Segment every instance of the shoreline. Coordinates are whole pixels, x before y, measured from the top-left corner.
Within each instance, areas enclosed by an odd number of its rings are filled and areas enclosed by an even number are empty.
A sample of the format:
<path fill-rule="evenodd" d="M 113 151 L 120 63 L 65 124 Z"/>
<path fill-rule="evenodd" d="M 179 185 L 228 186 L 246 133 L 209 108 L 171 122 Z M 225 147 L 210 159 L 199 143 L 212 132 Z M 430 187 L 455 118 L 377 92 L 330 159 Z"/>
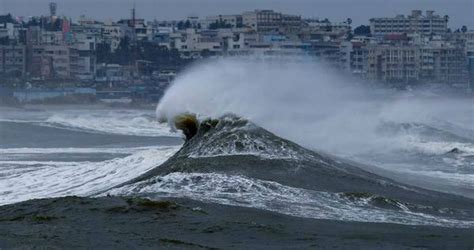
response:
<path fill-rule="evenodd" d="M 116 103 L 94 102 L 89 103 L 40 103 L 36 104 L 28 103 L 16 105 L 8 105 L 0 104 L 0 109 L 6 109 L 29 110 L 48 109 L 73 108 L 93 108 L 120 109 L 124 108 L 129 109 L 152 110 L 155 110 L 157 103 L 132 103 L 128 104 Z"/>

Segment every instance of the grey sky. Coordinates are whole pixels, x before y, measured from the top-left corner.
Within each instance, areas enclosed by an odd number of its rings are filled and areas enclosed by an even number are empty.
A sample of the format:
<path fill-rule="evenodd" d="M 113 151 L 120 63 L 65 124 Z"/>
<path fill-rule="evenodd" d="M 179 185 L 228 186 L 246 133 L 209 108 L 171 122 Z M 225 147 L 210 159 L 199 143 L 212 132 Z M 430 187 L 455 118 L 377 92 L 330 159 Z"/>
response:
<path fill-rule="evenodd" d="M 273 9 L 292 14 L 297 14 L 307 17 L 329 18 L 334 21 L 341 21 L 349 17 L 353 19 L 354 25 L 367 24 L 370 17 L 391 16 L 398 14 L 408 14 L 412 9 L 435 10 L 439 15 L 450 15 L 449 27 L 458 28 L 462 25 L 467 25 L 470 29 L 474 29 L 474 0 L 239 0 L 113 0 L 55 0 L 58 4 L 58 14 L 69 16 L 75 19 L 82 14 L 101 20 L 125 18 L 130 16 L 130 10 L 135 1 L 138 16 L 150 20 L 156 19 L 160 20 L 175 19 L 181 19 L 191 14 L 201 16 L 216 14 L 230 14 L 239 13 L 245 10 L 262 9 Z M 47 14 L 49 0 L 0 0 L 0 14 L 12 12 L 15 16 L 26 16 Z"/>

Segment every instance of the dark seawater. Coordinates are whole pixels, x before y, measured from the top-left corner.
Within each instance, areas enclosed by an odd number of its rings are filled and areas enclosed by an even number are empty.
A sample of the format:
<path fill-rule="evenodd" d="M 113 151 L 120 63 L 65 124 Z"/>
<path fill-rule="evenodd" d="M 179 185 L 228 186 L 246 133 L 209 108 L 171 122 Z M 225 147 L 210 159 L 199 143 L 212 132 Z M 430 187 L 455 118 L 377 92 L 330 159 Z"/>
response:
<path fill-rule="evenodd" d="M 182 136 L 169 131 L 168 125 L 160 124 L 154 119 L 154 111 L 80 107 L 43 108 L 32 110 L 2 109 L 0 114 L 0 205 L 8 204 L 33 199 L 73 195 L 94 197 L 108 195 L 132 196 L 159 199 L 166 197 L 191 199 L 201 202 L 259 209 L 302 218 L 360 222 L 385 222 L 401 224 L 469 228 L 474 227 L 474 200 L 465 197 L 422 189 L 403 182 L 405 174 L 398 177 L 396 181 L 379 175 L 385 175 L 383 169 L 376 169 L 327 154 L 314 152 L 282 138 L 249 121 L 229 114 L 209 124 L 201 125 L 197 135 L 183 145 Z M 380 161 L 394 165 L 399 164 L 404 166 L 420 160 L 427 161 L 436 169 L 426 169 L 432 173 L 449 174 L 465 182 L 456 192 L 462 189 L 467 193 L 473 177 L 471 153 L 472 138 L 458 130 L 439 129 L 421 124 L 386 124 L 380 128 L 381 132 L 390 135 L 415 131 L 417 136 L 437 137 L 439 142 L 455 145 L 458 150 L 441 154 L 421 154 L 417 151 L 402 154 L 397 158 L 381 152 L 364 157 L 365 162 L 372 158 L 374 164 Z M 446 172 L 446 166 L 450 166 L 450 160 L 459 163 L 456 171 Z"/>
<path fill-rule="evenodd" d="M 141 196 L 157 198 L 162 197 L 180 197 L 221 204 L 257 208 L 300 217 L 349 221 L 372 222 L 385 222 L 418 225 L 432 225 L 454 227 L 474 227 L 474 201 L 463 197 L 439 193 L 399 183 L 363 170 L 356 165 L 308 150 L 292 142 L 285 140 L 246 120 L 229 114 L 218 120 L 202 123 L 197 135 L 187 142 L 175 155 L 162 165 L 135 179 L 105 193 L 114 195 Z"/>

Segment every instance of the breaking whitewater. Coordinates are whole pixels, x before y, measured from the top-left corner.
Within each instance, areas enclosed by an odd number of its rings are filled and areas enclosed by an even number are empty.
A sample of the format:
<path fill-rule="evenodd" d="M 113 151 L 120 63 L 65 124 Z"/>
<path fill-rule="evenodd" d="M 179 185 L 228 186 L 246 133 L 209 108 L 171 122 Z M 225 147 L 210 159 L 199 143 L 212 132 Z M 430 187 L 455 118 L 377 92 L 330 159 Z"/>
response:
<path fill-rule="evenodd" d="M 474 170 L 474 103 L 471 96 L 441 96 L 425 91 L 400 92 L 354 84 L 318 64 L 301 59 L 291 61 L 226 59 L 196 66 L 175 81 L 158 105 L 157 110 L 129 110 L 98 107 L 36 107 L 32 109 L 0 109 L 0 205 L 0 247 L 15 247 L 41 245 L 67 247 L 165 246 L 170 247 L 302 247 L 351 245 L 362 247 L 470 247 L 474 244 Z M 106 241 L 90 241 L 86 235 L 91 232 L 103 236 Z"/>

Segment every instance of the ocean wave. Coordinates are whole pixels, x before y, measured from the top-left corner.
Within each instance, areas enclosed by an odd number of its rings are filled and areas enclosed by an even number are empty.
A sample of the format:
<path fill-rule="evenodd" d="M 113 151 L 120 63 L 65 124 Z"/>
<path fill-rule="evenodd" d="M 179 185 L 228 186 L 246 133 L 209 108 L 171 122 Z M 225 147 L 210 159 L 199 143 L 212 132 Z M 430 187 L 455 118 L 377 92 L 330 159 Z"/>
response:
<path fill-rule="evenodd" d="M 78 129 L 84 131 L 112 134 L 130 135 L 139 136 L 179 136 L 175 133 L 171 132 L 168 126 L 161 124 L 147 116 L 127 116 L 121 115 L 117 116 L 113 115 L 91 114 L 67 115 L 61 114 L 63 115 L 54 115 L 47 119 L 42 125 L 63 128 Z"/>
<path fill-rule="evenodd" d="M 12 161 L 4 165 L 0 169 L 0 205 L 18 202 L 30 199 L 53 197 L 72 195 L 88 196 L 108 189 L 132 179 L 161 164 L 174 154 L 179 149 L 179 145 L 170 147 L 159 147 L 136 152 L 130 156 L 99 162 L 68 162 L 40 161 L 20 162 L 24 165 L 18 167 L 19 161 Z M 7 167 L 10 163 L 11 167 Z"/>
<path fill-rule="evenodd" d="M 192 158 L 205 158 L 221 156 L 250 155 L 268 159 L 282 159 L 301 160 L 312 156 L 300 151 L 296 150 L 292 143 L 288 141 L 279 139 L 275 140 L 275 135 L 263 130 L 259 129 L 259 127 L 245 119 L 232 115 L 225 115 L 213 124 L 211 120 L 202 122 L 200 126 L 208 126 L 209 130 L 205 133 L 197 135 L 198 140 L 192 141 L 192 150 L 188 151 L 188 156 Z"/>
<path fill-rule="evenodd" d="M 128 154 L 149 149 L 157 148 L 155 146 L 149 146 L 145 147 L 120 147 L 116 148 L 102 147 L 78 148 L 77 147 L 63 148 L 25 148 L 27 147 L 19 148 L 0 148 L 0 160 L 2 160 L 6 154 L 13 154 L 17 155 L 22 154 L 28 155 L 43 154 L 67 154 L 72 153 L 76 154 L 77 153 L 81 154 L 94 153 L 121 154 Z"/>
<path fill-rule="evenodd" d="M 28 123 L 41 126 L 57 128 L 83 132 L 140 136 L 150 136 L 154 137 L 161 136 L 172 136 L 176 137 L 180 135 L 170 131 L 169 127 L 159 123 L 150 112 L 138 110 L 94 110 L 72 109 L 70 110 L 58 110 L 31 112 L 24 112 L 20 111 L 3 113 L 0 118 L 0 122 Z"/>
<path fill-rule="evenodd" d="M 413 211 L 402 203 L 387 198 L 362 195 L 358 197 L 357 195 L 316 191 L 286 186 L 276 182 L 249 178 L 244 176 L 213 173 L 191 173 L 175 172 L 111 190 L 103 194 L 118 195 L 143 195 L 151 198 L 166 197 L 177 197 L 188 198 L 206 202 L 211 202 L 228 205 L 257 208 L 294 216 L 319 219 L 326 219 L 348 221 L 392 223 L 415 225 L 430 225 L 454 227 L 474 227 L 474 221 L 466 221 L 441 217 Z M 385 209 L 375 206 L 370 202 L 375 200 L 392 205 L 393 209 Z"/>

